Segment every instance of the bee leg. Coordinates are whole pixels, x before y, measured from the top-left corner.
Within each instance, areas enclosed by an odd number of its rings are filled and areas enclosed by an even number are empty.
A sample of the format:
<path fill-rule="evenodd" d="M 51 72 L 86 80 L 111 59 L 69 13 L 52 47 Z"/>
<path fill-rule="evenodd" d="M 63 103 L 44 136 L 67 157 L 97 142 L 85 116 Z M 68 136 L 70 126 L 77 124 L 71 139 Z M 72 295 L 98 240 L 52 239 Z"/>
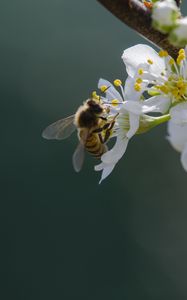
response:
<path fill-rule="evenodd" d="M 107 121 L 107 118 L 105 117 L 100 116 L 99 118 L 105 121 Z"/>
<path fill-rule="evenodd" d="M 101 143 L 104 144 L 104 140 L 100 132 L 98 135 Z"/>
<path fill-rule="evenodd" d="M 96 129 L 92 132 L 97 133 L 98 133 L 99 138 L 101 142 L 102 143 L 104 144 L 109 139 L 111 132 L 111 131 L 114 126 L 116 117 L 117 117 L 119 113 L 117 113 L 110 122 L 108 122 L 105 124 L 100 128 Z M 101 132 L 103 132 L 104 129 L 105 131 L 104 139 L 103 136 L 102 138 Z M 102 118 L 104 120 L 106 119 L 102 117 L 99 118 Z"/>
<path fill-rule="evenodd" d="M 110 135 L 111 130 L 113 127 L 115 123 L 115 121 L 112 121 L 112 123 L 107 123 L 101 128 L 99 128 L 93 131 L 96 133 L 98 133 L 99 138 L 101 143 L 104 144 L 108 139 Z M 103 132 L 104 129 L 105 130 L 105 134 L 103 138 L 101 132 Z"/>
<path fill-rule="evenodd" d="M 106 129 L 105 127 L 106 130 L 104 139 L 104 143 L 107 143 L 105 142 L 109 139 L 111 132 L 111 131 L 114 126 L 116 117 L 118 116 L 118 114 L 114 116 L 113 120 L 109 123 L 105 124 L 105 125 L 109 124 L 109 125 Z"/>
<path fill-rule="evenodd" d="M 110 123 L 106 123 L 105 125 L 101 127 L 96 129 L 92 132 L 97 133 L 103 132 L 102 131 L 107 129 L 110 125 Z"/>

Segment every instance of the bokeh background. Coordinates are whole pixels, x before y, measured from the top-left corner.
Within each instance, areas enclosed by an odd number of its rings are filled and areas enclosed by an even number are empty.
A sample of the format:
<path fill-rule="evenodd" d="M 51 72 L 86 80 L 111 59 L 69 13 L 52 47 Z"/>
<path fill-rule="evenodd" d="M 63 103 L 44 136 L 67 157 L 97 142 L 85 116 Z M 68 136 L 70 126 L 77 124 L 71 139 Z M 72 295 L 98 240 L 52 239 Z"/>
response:
<path fill-rule="evenodd" d="M 111 80 L 118 78 L 125 79 L 125 69 L 121 60 L 121 54 L 124 49 L 137 43 L 146 43 L 143 39 L 119 21 L 95 1 L 81 0 L 77 1 L 59 0 L 1 0 L 0 9 L 1 78 L 0 137 L 1 141 L 0 170 L 0 217 L 1 265 L 0 298 L 4 300 L 9 299 L 46 300 L 50 299 L 129 300 L 187 299 L 187 175 L 181 167 L 179 154 L 172 149 L 166 139 L 166 126 L 161 126 L 144 135 L 133 138 L 124 157 L 107 180 L 98 186 L 100 174 L 93 171 L 95 161 L 87 155 L 83 170 L 79 175 L 74 172 L 71 161 L 77 142 L 76 133 L 66 141 L 47 141 L 41 138 L 41 131 L 51 123 L 75 112 L 78 106 L 97 88 L 97 80 L 101 77 Z M 187 3 L 183 4 L 183 11 L 187 13 Z"/>

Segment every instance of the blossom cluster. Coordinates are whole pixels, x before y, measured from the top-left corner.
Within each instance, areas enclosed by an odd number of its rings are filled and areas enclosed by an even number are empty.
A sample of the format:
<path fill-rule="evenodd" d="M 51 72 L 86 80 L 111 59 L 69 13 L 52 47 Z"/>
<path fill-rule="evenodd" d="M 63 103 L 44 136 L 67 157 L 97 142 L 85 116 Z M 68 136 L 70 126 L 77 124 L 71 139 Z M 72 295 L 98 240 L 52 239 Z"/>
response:
<path fill-rule="evenodd" d="M 152 48 L 146 45 L 138 44 L 125 50 L 122 55 L 122 59 L 125 65 L 128 76 L 124 84 L 122 84 L 121 80 L 117 79 L 112 83 L 104 79 L 99 79 L 98 87 L 104 95 L 101 98 L 104 105 L 109 108 L 109 118 L 115 117 L 115 124 L 112 132 L 110 138 L 114 138 L 115 142 L 113 147 L 101 156 L 101 163 L 95 167 L 95 171 L 103 171 L 100 182 L 104 179 L 111 173 L 115 166 L 125 153 L 129 140 L 136 134 L 141 134 L 164 122 L 168 122 L 168 139 L 172 146 L 181 153 L 181 161 L 184 168 L 187 172 L 187 61 L 186 59 L 187 49 L 182 49 L 181 48 L 175 61 L 166 51 L 162 50 L 158 53 Z"/>
<path fill-rule="evenodd" d="M 154 28 L 161 32 L 161 33 L 168 34 L 168 38 L 171 44 L 177 47 L 184 47 L 187 43 L 187 17 L 182 17 L 180 11 L 179 7 L 177 5 L 175 0 L 153 0 L 148 2 L 146 1 L 145 0 L 145 4 L 147 7 L 151 7 L 152 24 Z"/>

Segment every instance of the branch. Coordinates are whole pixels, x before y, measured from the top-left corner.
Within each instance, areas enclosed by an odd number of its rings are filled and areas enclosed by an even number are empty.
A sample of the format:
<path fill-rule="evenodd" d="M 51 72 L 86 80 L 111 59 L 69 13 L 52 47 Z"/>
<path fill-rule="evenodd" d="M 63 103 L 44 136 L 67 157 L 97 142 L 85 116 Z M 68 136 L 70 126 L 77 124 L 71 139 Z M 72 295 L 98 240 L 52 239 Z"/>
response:
<path fill-rule="evenodd" d="M 160 48 L 167 50 L 170 55 L 174 58 L 176 58 L 179 49 L 171 45 L 168 40 L 166 35 L 159 32 L 152 28 L 151 12 L 143 3 L 137 0 L 97 0 L 114 15 L 131 28 L 133 29 Z M 181 0 L 175 0 L 179 3 Z"/>
<path fill-rule="evenodd" d="M 182 2 L 182 0 L 175 0 L 176 3 L 179 8 L 180 6 L 180 5 Z"/>

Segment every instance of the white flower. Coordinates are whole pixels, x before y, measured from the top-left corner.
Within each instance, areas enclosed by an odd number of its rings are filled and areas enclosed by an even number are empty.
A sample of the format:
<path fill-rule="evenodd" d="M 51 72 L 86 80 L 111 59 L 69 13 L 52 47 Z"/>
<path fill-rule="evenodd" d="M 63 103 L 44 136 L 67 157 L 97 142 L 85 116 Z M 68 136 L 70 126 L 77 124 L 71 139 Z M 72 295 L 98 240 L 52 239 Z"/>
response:
<path fill-rule="evenodd" d="M 180 125 L 174 123 L 170 121 L 168 123 L 168 131 L 169 135 L 167 138 L 175 150 L 179 151 L 181 154 L 181 162 L 183 167 L 186 172 L 187 170 L 187 123 L 184 125 L 180 124 Z M 187 104 L 186 106 L 186 114 L 187 112 Z"/>
<path fill-rule="evenodd" d="M 122 58 L 126 66 L 129 77 L 128 82 L 142 82 L 139 87 L 143 92 L 147 92 L 147 94 L 154 96 L 145 101 L 149 101 L 149 104 L 154 103 L 158 110 L 162 113 L 167 113 L 172 106 L 171 115 L 173 122 L 177 119 L 173 117 L 176 109 L 180 115 L 178 105 L 187 102 L 187 69 L 186 50 L 182 49 L 180 50 L 176 61 L 168 55 L 166 51 L 162 50 L 158 53 L 153 49 L 149 46 L 140 44 L 130 48 L 124 51 Z M 137 77 L 137 68 L 138 70 L 139 77 Z M 134 84 L 134 90 L 136 87 Z M 180 118 L 178 116 L 178 121 Z"/>
<path fill-rule="evenodd" d="M 103 102 L 111 106 L 111 108 L 113 104 L 117 105 L 114 111 L 112 110 L 113 117 L 117 111 L 117 115 L 118 114 L 114 128 L 113 137 L 116 137 L 116 141 L 113 148 L 102 155 L 101 160 L 102 161 L 99 165 L 95 166 L 95 171 L 102 171 L 102 174 L 100 182 L 106 178 L 112 171 L 119 160 L 121 159 L 125 152 L 129 141 L 131 137 L 137 133 L 142 133 L 147 131 L 151 128 L 157 125 L 163 121 L 162 117 L 160 118 L 156 118 L 146 115 L 146 113 L 159 111 L 159 110 L 153 101 L 146 100 L 142 102 L 140 92 L 137 97 L 137 92 L 132 90 L 131 96 L 134 101 L 130 100 L 124 101 L 130 95 L 123 88 L 120 81 L 118 79 L 118 86 L 121 90 L 122 96 L 111 83 L 101 78 L 98 85 L 101 90 L 106 91 L 106 98 L 102 98 Z M 113 82 L 116 83 L 116 81 Z"/>
<path fill-rule="evenodd" d="M 169 41 L 175 46 L 180 47 L 184 47 L 187 43 L 187 17 L 180 19 L 177 21 L 176 28 L 172 30 L 170 34 L 169 35 Z"/>
<path fill-rule="evenodd" d="M 152 12 L 153 27 L 163 33 L 167 33 L 175 26 L 177 18 L 179 17 L 179 10 L 174 0 L 167 0 L 163 1 L 158 1 L 153 5 Z"/>

